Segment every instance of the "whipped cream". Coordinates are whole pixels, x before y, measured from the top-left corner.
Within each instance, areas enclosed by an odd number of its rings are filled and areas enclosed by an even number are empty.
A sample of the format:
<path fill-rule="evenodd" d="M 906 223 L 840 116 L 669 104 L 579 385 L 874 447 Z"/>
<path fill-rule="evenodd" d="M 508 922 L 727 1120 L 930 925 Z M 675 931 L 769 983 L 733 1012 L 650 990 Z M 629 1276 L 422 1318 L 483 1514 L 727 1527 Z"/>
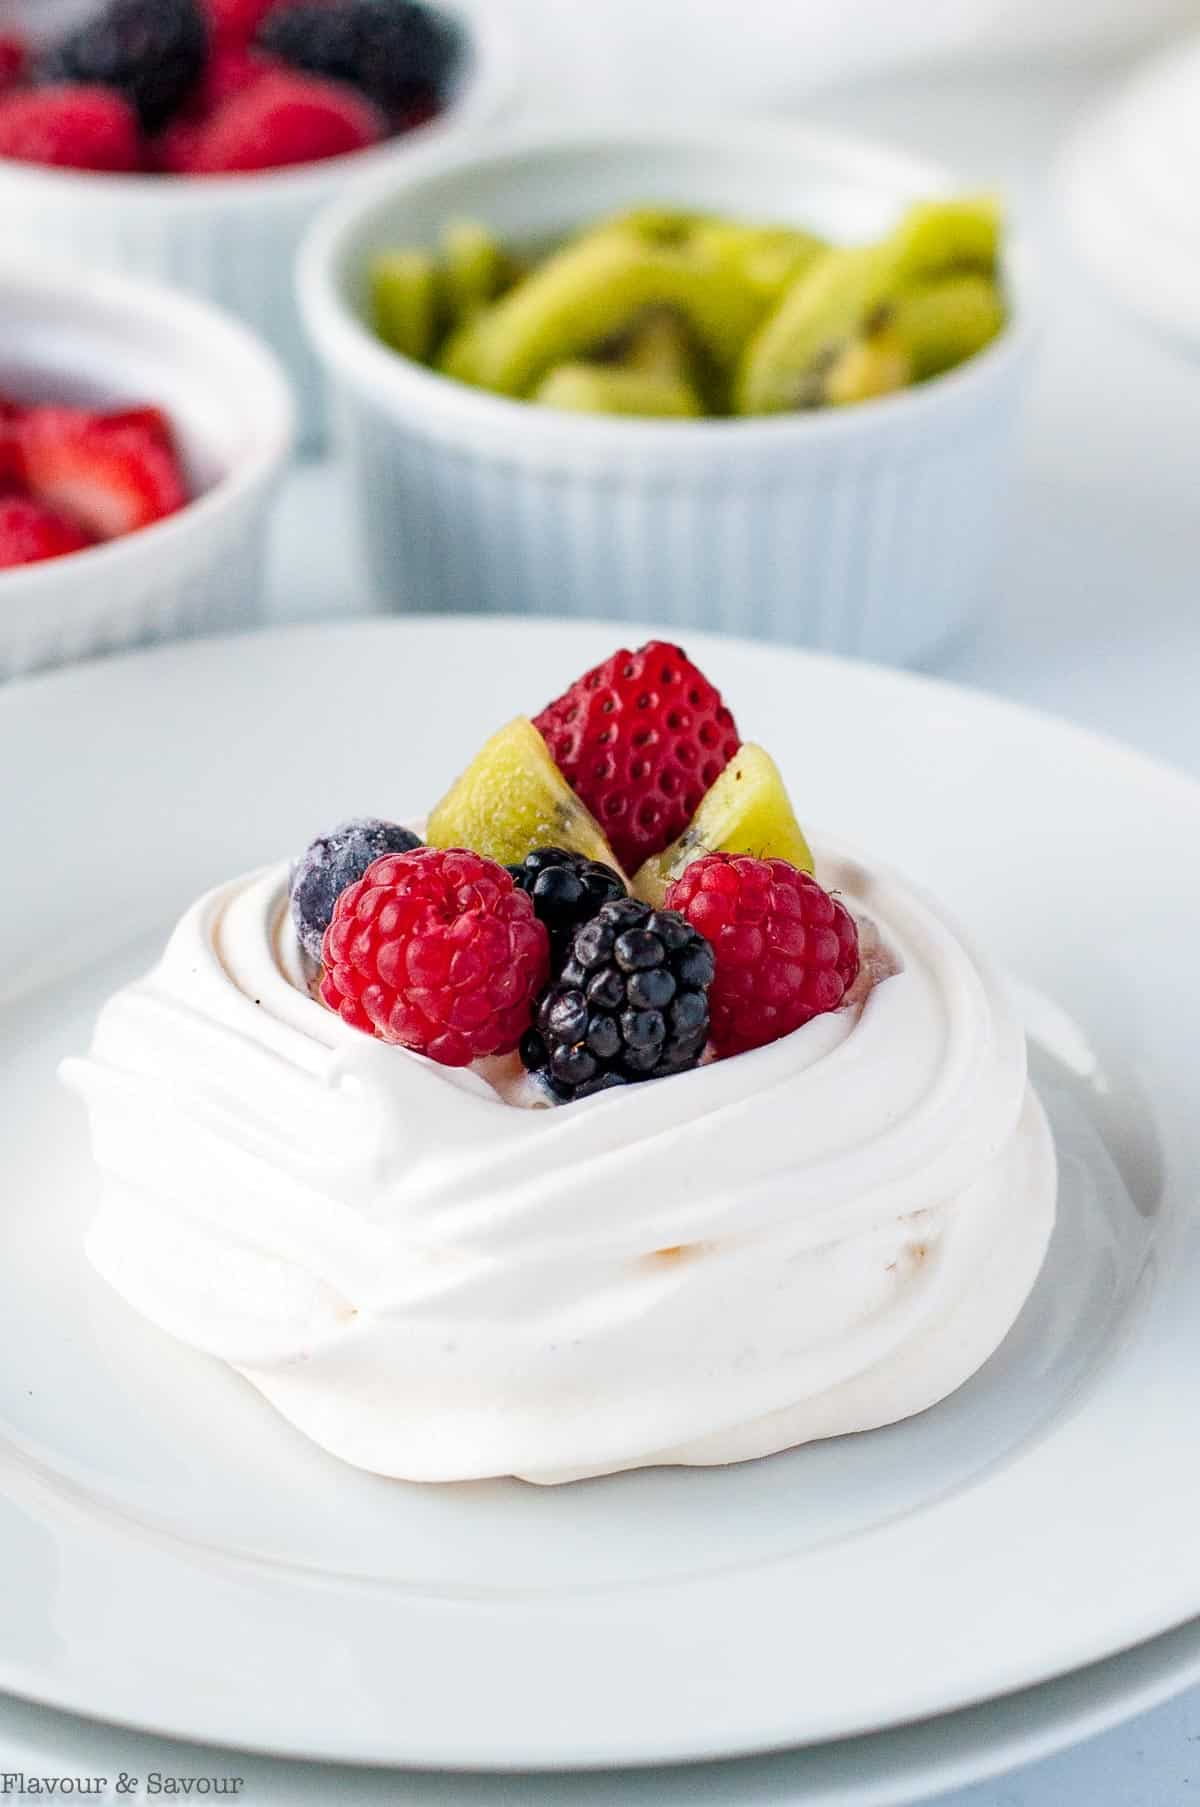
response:
<path fill-rule="evenodd" d="M 350 1028 L 312 999 L 288 916 L 284 865 L 236 879 L 203 896 L 182 918 L 157 969 L 105 1005 L 89 1059 L 65 1063 L 64 1076 L 86 1099 L 103 1190 L 87 1246 L 93 1265 L 134 1308 L 176 1337 L 235 1366 L 302 1432 L 351 1464 L 385 1475 L 432 1482 L 509 1475 L 550 1483 L 658 1463 L 720 1464 L 894 1421 L 928 1407 L 963 1383 L 1003 1339 L 1037 1277 L 1054 1219 L 1055 1163 L 1047 1124 L 1027 1080 L 1024 1036 L 999 980 L 928 901 L 891 875 L 820 845 L 817 877 L 878 928 L 899 969 L 845 1007 L 756 1052 L 550 1110 L 514 1109 L 480 1071 L 447 1069 Z"/>

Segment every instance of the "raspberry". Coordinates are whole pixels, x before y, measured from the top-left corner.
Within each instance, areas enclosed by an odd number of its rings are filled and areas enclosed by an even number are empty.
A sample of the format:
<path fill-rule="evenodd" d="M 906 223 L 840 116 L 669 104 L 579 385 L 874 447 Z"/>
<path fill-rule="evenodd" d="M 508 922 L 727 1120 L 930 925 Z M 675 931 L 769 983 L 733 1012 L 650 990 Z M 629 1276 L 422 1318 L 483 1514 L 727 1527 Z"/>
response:
<path fill-rule="evenodd" d="M 205 8 L 211 37 L 217 48 L 242 48 L 249 44 L 275 0 L 205 0 Z"/>
<path fill-rule="evenodd" d="M 321 160 L 366 148 L 386 136 L 386 122 L 376 108 L 350 88 L 339 83 L 274 70 L 227 100 L 197 132 L 182 155 L 176 146 L 170 166 L 181 174 L 208 175 L 253 171 Z"/>
<path fill-rule="evenodd" d="M 568 958 L 557 981 L 548 986 L 537 1003 L 536 1024 L 521 1041 L 522 1060 L 528 1069 L 541 1074 L 548 1090 L 561 1101 L 571 1101 L 611 1087 L 671 1075 L 696 1066 L 704 1050 L 709 1030 L 708 989 L 714 973 L 713 949 L 681 915 L 627 897 L 606 904 L 573 935 Z"/>
<path fill-rule="evenodd" d="M 627 896 L 626 887 L 620 875 L 604 863 L 558 847 L 548 846 L 531 850 L 522 864 L 508 867 L 516 885 L 530 895 L 538 918 L 545 923 L 550 937 L 552 959 L 556 967 L 565 957 L 576 930 L 597 913 L 604 904 Z"/>
<path fill-rule="evenodd" d="M 561 771 L 598 820 L 623 868 L 630 872 L 677 838 L 689 823 L 705 793 L 722 772 L 740 744 L 734 719 L 715 688 L 677 646 L 654 640 L 635 653 L 622 649 L 583 676 L 534 720 Z"/>
<path fill-rule="evenodd" d="M 146 132 L 157 131 L 180 110 L 202 77 L 208 50 L 208 27 L 198 0 L 110 0 L 110 4 L 57 44 L 42 61 L 38 73 L 45 82 L 97 84 L 118 91 L 136 111 Z"/>
<path fill-rule="evenodd" d="M 513 1051 L 530 1024 L 533 1000 L 546 980 L 549 962 L 548 936 L 529 899 L 502 866 L 470 851 L 423 848 L 378 859 L 339 897 L 324 942 L 320 998 L 349 1024 L 449 1066 L 464 1066 L 478 1058 Z"/>
<path fill-rule="evenodd" d="M 782 860 L 716 853 L 697 858 L 667 891 L 667 907 L 680 912 L 712 943 L 717 966 L 710 996 L 713 1045 L 725 1057 L 767 1044 L 795 1030 L 815 1016 L 839 1008 L 856 978 L 859 961 L 857 928 L 845 907 L 808 875 Z"/>
<path fill-rule="evenodd" d="M 0 94 L 20 85 L 26 71 L 28 54 L 24 39 L 14 32 L 0 33 Z"/>
<path fill-rule="evenodd" d="M 142 149 L 136 117 L 125 99 L 105 87 L 64 85 L 13 93 L 0 100 L 0 156 L 33 163 L 85 170 L 128 173 L 142 167 Z"/>
<path fill-rule="evenodd" d="M 313 840 L 289 873 L 289 893 L 291 913 L 301 946 L 316 963 L 320 961 L 324 936 L 341 893 L 363 876 L 370 865 L 384 856 L 413 850 L 421 845 L 418 835 L 396 824 L 373 818 L 355 818 Z"/>

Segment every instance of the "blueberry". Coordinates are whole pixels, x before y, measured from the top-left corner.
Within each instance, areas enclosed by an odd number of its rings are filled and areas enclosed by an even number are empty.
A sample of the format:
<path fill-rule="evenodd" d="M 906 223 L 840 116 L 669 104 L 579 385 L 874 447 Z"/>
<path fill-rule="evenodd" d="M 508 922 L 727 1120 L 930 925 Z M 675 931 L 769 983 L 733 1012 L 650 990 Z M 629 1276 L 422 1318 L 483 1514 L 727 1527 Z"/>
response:
<path fill-rule="evenodd" d="M 419 837 L 399 825 L 377 819 L 363 818 L 346 821 L 329 833 L 314 840 L 291 869 L 289 885 L 292 918 L 302 947 L 311 960 L 320 963 L 323 939 L 339 895 L 362 876 L 372 862 L 386 854 L 407 852 L 421 845 Z"/>

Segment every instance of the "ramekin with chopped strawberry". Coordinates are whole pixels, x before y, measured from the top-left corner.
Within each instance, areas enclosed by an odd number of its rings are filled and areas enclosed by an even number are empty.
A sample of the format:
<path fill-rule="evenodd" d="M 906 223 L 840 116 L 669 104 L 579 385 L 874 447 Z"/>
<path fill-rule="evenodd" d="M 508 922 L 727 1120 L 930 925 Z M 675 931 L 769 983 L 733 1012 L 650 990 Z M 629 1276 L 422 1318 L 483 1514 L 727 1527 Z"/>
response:
<path fill-rule="evenodd" d="M 0 37 L 0 158 L 109 174 L 230 175 L 311 163 L 369 148 L 433 120 L 448 103 L 464 48 L 457 24 L 419 0 L 112 0 L 58 42 L 36 50 L 11 33 Z"/>
<path fill-rule="evenodd" d="M 188 485 L 169 419 L 160 408 L 150 405 L 109 411 L 44 402 L 25 403 L 0 395 L 0 570 L 40 562 L 125 536 L 175 513 L 189 501 Z"/>
<path fill-rule="evenodd" d="M 814 878 L 812 858 L 777 767 L 762 747 L 741 741 L 733 716 L 714 686 L 677 646 L 655 640 L 634 653 L 621 648 L 531 719 L 519 717 L 493 736 L 429 816 L 422 840 L 408 827 L 375 819 L 353 819 L 313 842 L 291 872 L 291 913 L 320 1000 L 358 1030 L 454 1067 L 518 1054 L 542 1102 L 565 1103 L 762 1047 L 843 1006 L 871 975 L 853 916 Z M 530 1098 L 496 1082 L 517 1103 Z"/>

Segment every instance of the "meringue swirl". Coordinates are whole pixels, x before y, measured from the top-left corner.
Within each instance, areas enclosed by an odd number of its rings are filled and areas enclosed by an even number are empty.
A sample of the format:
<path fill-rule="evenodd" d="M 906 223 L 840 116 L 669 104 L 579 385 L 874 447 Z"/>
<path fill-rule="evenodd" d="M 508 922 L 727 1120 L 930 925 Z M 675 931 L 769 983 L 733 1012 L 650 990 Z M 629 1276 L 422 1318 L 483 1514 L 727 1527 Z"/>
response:
<path fill-rule="evenodd" d="M 1055 1216 L 1055 1163 L 1048 1127 L 1027 1079 L 1024 1037 L 1001 983 L 932 904 L 893 875 L 818 844 L 817 877 L 878 928 L 897 968 L 851 1005 L 752 1053 L 552 1110 L 514 1109 L 480 1071 L 447 1069 L 354 1030 L 310 998 L 287 910 L 286 867 L 272 867 L 217 887 L 184 914 L 156 970 L 104 1006 L 88 1059 L 65 1063 L 64 1076 L 86 1099 L 103 1188 L 87 1247 L 95 1268 L 139 1312 L 178 1338 L 235 1366 L 304 1434 L 361 1469 L 422 1482 L 511 1475 L 551 1483 L 657 1463 L 720 1464 L 894 1421 L 926 1408 L 962 1384 L 1003 1339 L 1037 1277 Z"/>

